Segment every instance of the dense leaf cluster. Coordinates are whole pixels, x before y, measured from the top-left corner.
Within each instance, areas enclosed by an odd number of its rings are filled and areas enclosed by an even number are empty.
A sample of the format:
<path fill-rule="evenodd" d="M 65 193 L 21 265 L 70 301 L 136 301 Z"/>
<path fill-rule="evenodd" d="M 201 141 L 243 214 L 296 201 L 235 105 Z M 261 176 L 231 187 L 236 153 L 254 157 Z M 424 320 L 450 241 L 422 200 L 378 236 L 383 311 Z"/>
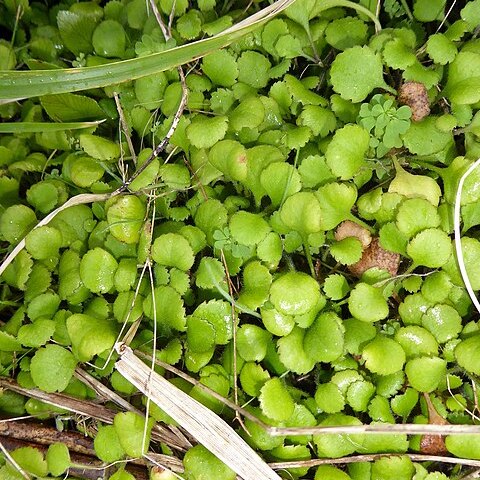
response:
<path fill-rule="evenodd" d="M 357 5 L 339 2 L 326 10 L 315 0 L 298 0 L 282 14 L 236 42 L 186 66 L 187 105 L 165 152 L 152 160 L 151 153 L 172 125 L 183 94 L 182 79 L 176 68 L 123 83 L 79 93 L 63 93 L 0 105 L 0 116 L 12 133 L 0 136 L 0 246 L 5 256 L 25 237 L 25 245 L 0 278 L 0 360 L 2 375 L 14 378 L 20 386 L 95 400 L 96 393 L 73 375 L 78 364 L 141 410 L 146 399 L 114 369 L 111 353 L 117 337 L 136 321 L 140 324 L 131 346 L 151 354 L 155 336 L 157 358 L 179 367 L 222 396 L 234 399 L 271 426 L 302 427 L 380 423 L 432 423 L 434 414 L 453 424 L 473 424 L 480 359 L 480 328 L 457 265 L 454 249 L 452 213 L 459 178 L 480 154 L 480 44 L 476 36 L 480 22 L 480 0 L 471 0 L 450 13 L 446 0 L 385 1 L 380 14 L 381 32 L 358 7 L 376 13 L 377 1 L 360 0 Z M 52 6 L 25 0 L 5 0 L 0 6 L 0 22 L 8 36 L 0 40 L 0 70 L 96 66 L 156 53 L 221 31 L 241 19 L 248 2 L 160 0 L 156 3 L 173 37 L 166 40 L 145 0 L 111 0 L 105 3 L 63 1 Z M 242 436 L 269 461 L 294 461 L 370 453 L 426 452 L 420 437 L 401 434 L 271 436 L 247 418 Z M 456 479 L 465 469 L 444 469 L 401 456 L 350 464 L 344 470 L 331 466 L 288 468 L 285 479 Z M 149 422 L 134 412 L 117 413 L 113 425 L 97 425 L 94 443 L 98 458 L 108 463 L 143 455 L 154 421 L 172 424 L 172 420 L 152 404 Z M 461 200 L 463 227 L 462 249 L 473 290 L 480 290 L 479 171 L 467 178 Z M 65 445 L 53 444 L 44 455 L 29 447 L 12 452 L 13 459 L 26 471 L 37 476 L 61 476 L 71 463 Z M 186 479 L 235 478 L 235 474 L 201 446 L 194 446 L 183 458 Z M 43 402 L 4 390 L 0 395 L 0 411 L 9 415 L 33 414 L 45 419 L 64 412 Z M 441 453 L 480 460 L 479 439 L 467 435 L 447 437 Z M 177 384 L 218 414 L 233 419 L 221 402 L 196 386 Z M 78 193 L 105 195 L 101 200 L 69 207 L 37 229 L 37 223 Z M 0 468 L 0 478 L 21 478 L 9 462 Z M 71 126 L 21 130 L 21 123 Z M 126 480 L 132 477 L 121 468 L 110 478 Z M 140 168 L 140 172 L 122 193 L 113 195 Z M 398 94 L 404 85 L 415 85 L 414 95 Z M 163 453 L 176 454 L 168 445 L 161 445 Z"/>

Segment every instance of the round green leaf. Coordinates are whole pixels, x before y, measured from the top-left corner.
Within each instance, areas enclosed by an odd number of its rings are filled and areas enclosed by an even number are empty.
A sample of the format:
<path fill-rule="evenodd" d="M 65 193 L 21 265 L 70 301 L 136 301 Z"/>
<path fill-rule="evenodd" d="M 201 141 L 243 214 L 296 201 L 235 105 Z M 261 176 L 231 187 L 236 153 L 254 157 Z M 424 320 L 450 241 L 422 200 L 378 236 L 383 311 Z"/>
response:
<path fill-rule="evenodd" d="M 138 243 L 140 237 L 142 225 L 145 217 L 146 207 L 139 197 L 132 195 L 126 195 L 119 198 L 107 209 L 107 219 L 111 234 L 117 239 L 122 242 L 130 244 L 134 244 Z"/>
<path fill-rule="evenodd" d="M 211 300 L 211 301 L 200 304 L 191 315 L 205 320 L 214 327 L 215 339 L 215 343 L 221 345 L 227 344 L 233 335 L 233 325 L 231 305 L 225 301 L 217 300 Z"/>
<path fill-rule="evenodd" d="M 340 318 L 333 312 L 325 312 L 318 316 L 311 327 L 306 332 L 304 340 L 304 349 L 307 355 L 317 362 L 331 362 L 335 360 L 344 353 L 344 333 L 345 329 Z"/>
<path fill-rule="evenodd" d="M 338 468 L 331 465 L 320 465 L 317 469 L 315 475 L 314 480 L 350 480 L 351 478 L 347 473 Z"/>
<path fill-rule="evenodd" d="M 37 221 L 35 214 L 31 209 L 23 205 L 14 205 L 7 208 L 0 217 L 0 233 L 6 241 L 12 244 L 16 244 L 36 225 Z"/>
<path fill-rule="evenodd" d="M 301 315 L 306 313 L 313 309 L 320 300 L 320 291 L 318 283 L 310 276 L 306 274 L 298 272 L 288 272 L 275 280 L 272 284 L 270 290 L 270 299 L 276 309 L 280 312 L 287 315 Z"/>
<path fill-rule="evenodd" d="M 156 318 L 157 323 L 179 331 L 184 331 L 186 323 L 184 305 L 181 297 L 176 290 L 169 286 L 162 286 L 155 288 L 153 298 L 151 293 L 146 297 L 143 303 L 143 309 L 145 314 L 152 320 Z"/>
<path fill-rule="evenodd" d="M 223 116 L 212 117 L 208 117 L 200 114 L 195 116 L 190 124 L 186 129 L 186 136 L 193 146 L 200 148 L 210 148 L 216 143 L 224 138 L 228 125 L 228 118 Z"/>
<path fill-rule="evenodd" d="M 455 358 L 459 365 L 467 371 L 476 375 L 480 375 L 480 335 L 474 335 L 460 342 L 456 347 L 454 352 L 455 354 Z"/>
<path fill-rule="evenodd" d="M 113 425 L 118 436 L 119 441 L 126 454 L 132 457 L 141 457 L 148 449 L 150 441 L 151 430 L 155 421 L 150 418 L 147 423 L 147 428 L 145 428 L 146 419 L 138 414 L 133 412 L 125 412 L 123 413 L 116 413 L 114 420 Z"/>
<path fill-rule="evenodd" d="M 271 337 L 270 333 L 255 325 L 245 324 L 238 329 L 237 336 L 237 349 L 240 356 L 247 361 L 259 361 L 263 360 L 267 352 L 268 343 L 271 341 Z"/>
<path fill-rule="evenodd" d="M 325 154 L 326 162 L 331 171 L 342 180 L 347 180 L 352 178 L 359 171 L 363 164 L 365 155 L 369 147 L 370 137 L 368 131 L 356 124 L 353 125 L 349 124 L 337 130 L 328 146 Z"/>
<path fill-rule="evenodd" d="M 375 327 L 373 324 L 361 321 L 354 318 L 344 320 L 343 324 L 345 328 L 345 347 L 348 352 L 355 355 L 360 355 L 363 345 L 373 339 L 377 332 Z"/>
<path fill-rule="evenodd" d="M 37 350 L 30 363 L 30 372 L 33 380 L 39 388 L 47 392 L 63 391 L 67 386 L 72 378 L 77 363 L 73 355 L 66 349 L 57 345 L 48 345 Z"/>
<path fill-rule="evenodd" d="M 275 377 L 266 381 L 261 390 L 259 398 L 261 408 L 263 413 L 268 417 L 274 420 L 281 421 L 287 420 L 293 413 L 294 409 L 294 402 L 286 388 L 279 378 Z"/>
<path fill-rule="evenodd" d="M 328 413 L 335 413 L 340 412 L 344 409 L 345 403 L 344 397 L 337 385 L 331 382 L 320 384 L 317 388 L 315 395 L 315 400 L 318 406 L 323 412 Z"/>
<path fill-rule="evenodd" d="M 421 265 L 432 268 L 437 268 L 443 266 L 448 260 L 451 254 L 451 241 L 449 237 L 444 231 L 433 228 L 429 228 L 419 233 L 411 240 L 407 246 L 407 253 L 416 265 Z"/>
<path fill-rule="evenodd" d="M 386 318 L 389 312 L 388 304 L 382 294 L 381 290 L 363 282 L 359 282 L 351 292 L 349 297 L 348 304 L 349 309 L 352 315 L 359 320 L 367 322 L 374 322 Z"/>
<path fill-rule="evenodd" d="M 85 286 L 93 293 L 106 293 L 112 289 L 114 285 L 114 277 L 118 264 L 114 257 L 104 249 L 98 247 L 90 250 L 82 257 L 80 264 L 80 277 Z"/>
<path fill-rule="evenodd" d="M 210 480 L 214 478 L 218 478 L 224 480 L 235 480 L 237 474 L 227 466 L 204 447 L 201 445 L 196 445 L 188 450 L 183 460 L 186 478 L 193 480 Z"/>
<path fill-rule="evenodd" d="M 411 388 L 407 388 L 404 394 L 397 395 L 391 399 L 391 406 L 394 413 L 403 417 L 407 417 L 411 412 L 417 403 L 419 398 L 419 395 L 416 389 Z"/>
<path fill-rule="evenodd" d="M 25 238 L 25 244 L 27 251 L 31 254 L 34 259 L 40 260 L 58 256 L 59 249 L 62 245 L 62 236 L 59 230 L 55 228 L 47 226 L 41 226 L 30 231 Z"/>
<path fill-rule="evenodd" d="M 381 375 L 389 375 L 402 370 L 406 357 L 405 353 L 400 344 L 393 340 L 382 335 L 377 335 L 377 337 L 366 345 L 363 349 L 362 356 L 365 361 L 366 368 L 372 372 Z"/>
<path fill-rule="evenodd" d="M 456 337 L 462 328 L 462 319 L 456 309 L 449 305 L 443 304 L 438 304 L 428 310 L 422 317 L 422 325 L 430 332 L 431 332 L 439 343 L 444 343 Z"/>
<path fill-rule="evenodd" d="M 363 249 L 362 245 L 359 239 L 354 237 L 347 237 L 343 239 L 332 244 L 330 248 L 330 252 L 334 259 L 338 262 L 343 264 L 350 265 L 355 263 L 359 261 L 362 257 Z"/>
<path fill-rule="evenodd" d="M 332 64 L 330 72 L 333 89 L 345 99 L 355 102 L 363 101 L 374 88 L 386 85 L 383 79 L 383 67 L 380 57 L 373 50 L 366 46 L 363 47 L 357 46 L 347 49 L 336 57 Z"/>
<path fill-rule="evenodd" d="M 214 242 L 213 234 L 216 230 L 221 229 L 227 224 L 228 213 L 223 203 L 216 199 L 211 198 L 201 204 L 198 208 L 194 218 L 196 226 L 202 230 L 206 234 L 208 243 L 212 246 Z"/>
<path fill-rule="evenodd" d="M 280 217 L 283 223 L 288 227 L 304 235 L 321 231 L 321 212 L 320 205 L 314 193 L 310 192 L 297 192 L 286 199 L 280 210 Z"/>
<path fill-rule="evenodd" d="M 99 24 L 93 33 L 92 42 L 94 48 L 97 55 L 108 57 L 121 57 L 125 54 L 126 38 L 126 34 L 121 24 L 114 20 L 105 20 Z"/>
<path fill-rule="evenodd" d="M 255 245 L 261 242 L 271 230 L 270 225 L 259 215 L 241 210 L 232 215 L 229 224 L 231 235 L 235 241 L 241 244 L 249 246 Z"/>
<path fill-rule="evenodd" d="M 446 373 L 446 361 L 438 357 L 429 357 L 421 356 L 408 361 L 405 367 L 405 372 L 411 386 L 420 392 L 431 392 L 438 388 L 439 384 L 445 379 Z"/>
<path fill-rule="evenodd" d="M 47 317 L 52 318 L 57 311 L 60 303 L 60 299 L 58 295 L 50 291 L 48 291 L 35 297 L 29 304 L 27 308 L 27 314 L 29 318 L 33 321 L 41 317 Z"/>
<path fill-rule="evenodd" d="M 337 434 L 327 434 L 323 433 L 320 435 L 314 435 L 313 440 L 317 448 L 317 453 L 319 457 L 333 458 L 337 458 L 352 454 L 358 449 L 361 450 L 364 439 L 362 434 L 355 435 Z M 346 415 L 340 413 L 336 413 L 330 415 L 319 423 L 322 426 L 337 425 L 361 425 L 362 423 L 359 419 L 352 416 Z"/>
<path fill-rule="evenodd" d="M 460 458 L 468 458 L 473 459 L 480 460 L 480 442 L 478 442 L 478 435 L 467 435 L 457 435 L 447 436 L 445 440 L 445 445 L 448 451 L 454 455 Z"/>
<path fill-rule="evenodd" d="M 252 362 L 248 362 L 244 364 L 240 373 L 240 380 L 242 388 L 246 394 L 256 398 L 259 394 L 260 396 L 260 391 L 263 385 L 270 377 L 269 373 L 265 370 L 259 365 Z"/>
<path fill-rule="evenodd" d="M 92 184 L 100 180 L 105 172 L 104 168 L 100 164 L 96 159 L 85 155 L 72 157 L 73 161 L 69 163 L 68 170 L 68 175 L 74 184 L 80 187 L 84 188 L 92 186 Z"/>
<path fill-rule="evenodd" d="M 325 278 L 324 282 L 323 287 L 324 292 L 327 297 L 333 300 L 339 300 L 343 298 L 347 295 L 350 290 L 350 288 L 346 279 L 343 275 L 337 274 L 332 274 Z"/>
<path fill-rule="evenodd" d="M 18 332 L 17 338 L 22 345 L 37 348 L 47 343 L 55 331 L 55 322 L 44 318 L 39 318 L 34 323 L 21 326 Z"/>
<path fill-rule="evenodd" d="M 408 325 L 410 326 L 400 328 L 395 335 L 395 341 L 399 343 L 404 350 L 408 358 L 424 355 L 438 355 L 438 344 L 434 336 L 425 328 L 415 325 Z"/>
<path fill-rule="evenodd" d="M 153 260 L 159 264 L 178 268 L 178 269 L 187 271 L 191 268 L 194 262 L 194 253 L 188 241 L 181 235 L 174 233 L 167 233 L 156 238 L 152 246 L 151 253 Z"/>
<path fill-rule="evenodd" d="M 217 85 L 228 87 L 234 85 L 238 75 L 238 67 L 235 58 L 226 50 L 217 50 L 203 58 L 202 63 L 202 71 Z"/>
<path fill-rule="evenodd" d="M 294 327 L 290 334 L 281 338 L 277 341 L 278 351 L 278 355 L 281 362 L 285 367 L 295 373 L 302 374 L 307 373 L 313 369 L 315 365 L 315 361 L 310 358 L 303 349 L 304 330 L 298 327 Z"/>
<path fill-rule="evenodd" d="M 16 463 L 25 471 L 37 477 L 45 477 L 48 472 L 47 462 L 45 460 L 42 453 L 39 449 L 32 447 L 21 447 L 14 450 L 11 454 L 11 456 Z M 4 478 L 18 478 L 18 471 L 15 467 L 12 474 L 8 475 L 8 470 Z M 6 467 L 11 469 L 11 464 Z"/>
<path fill-rule="evenodd" d="M 71 463 L 69 451 L 67 447 L 64 443 L 55 443 L 50 445 L 46 454 L 46 459 L 49 472 L 54 476 L 59 476 L 63 474 L 69 468 Z"/>
<path fill-rule="evenodd" d="M 93 356 L 98 354 L 113 347 L 117 334 L 115 327 L 115 323 L 110 320 L 99 319 L 85 314 L 74 314 L 67 318 L 66 323 L 68 334 L 72 342 L 72 346 L 73 352 L 79 360 L 83 362 L 91 360 Z"/>
<path fill-rule="evenodd" d="M 202 318 L 194 316 L 187 317 L 187 336 L 188 348 L 193 352 L 205 352 L 211 350 L 215 344 L 215 328 L 208 321 Z"/>
<path fill-rule="evenodd" d="M 368 405 L 371 398 L 375 392 L 375 386 L 371 382 L 360 380 L 351 383 L 347 390 L 347 397 L 346 395 L 347 402 L 352 408 L 355 411 L 361 412 L 367 410 Z"/>
<path fill-rule="evenodd" d="M 266 329 L 271 333 L 278 336 L 284 336 L 289 334 L 292 330 L 295 325 L 294 317 L 280 313 L 279 311 L 273 308 L 261 308 L 261 314 L 263 323 Z"/>
<path fill-rule="evenodd" d="M 261 174 L 260 181 L 263 187 L 272 201 L 272 205 L 279 206 L 284 199 L 301 190 L 301 182 L 300 175 L 296 169 L 290 164 L 282 162 L 274 162 L 267 167 Z"/>
<path fill-rule="evenodd" d="M 238 80 L 254 88 L 262 88 L 267 85 L 269 78 L 269 71 L 271 67 L 270 61 L 262 54 L 251 50 L 249 50 L 242 53 L 237 62 L 239 72 L 238 75 Z"/>
<path fill-rule="evenodd" d="M 455 57 L 457 53 L 457 48 L 454 43 L 443 34 L 439 33 L 429 36 L 426 46 L 426 50 L 431 59 L 436 63 L 443 65 L 452 62 Z"/>
<path fill-rule="evenodd" d="M 399 230 L 409 238 L 413 236 L 422 230 L 428 228 L 434 228 L 439 226 L 441 220 L 436 208 L 428 201 L 422 198 L 411 198 L 402 202 L 398 209 L 396 217 L 396 224 Z"/>
<path fill-rule="evenodd" d="M 351 17 L 347 17 L 334 20 L 329 23 L 325 31 L 325 40 L 337 50 L 343 50 L 358 45 L 362 45 L 366 42 L 367 36 L 367 26 L 363 21 L 358 18 Z"/>
<path fill-rule="evenodd" d="M 112 425 L 106 425 L 104 426 L 99 426 L 97 433 L 95 436 L 94 443 L 95 452 L 99 459 L 105 462 L 110 463 L 120 460 L 125 456 L 125 451 L 121 445 L 114 426 Z"/>

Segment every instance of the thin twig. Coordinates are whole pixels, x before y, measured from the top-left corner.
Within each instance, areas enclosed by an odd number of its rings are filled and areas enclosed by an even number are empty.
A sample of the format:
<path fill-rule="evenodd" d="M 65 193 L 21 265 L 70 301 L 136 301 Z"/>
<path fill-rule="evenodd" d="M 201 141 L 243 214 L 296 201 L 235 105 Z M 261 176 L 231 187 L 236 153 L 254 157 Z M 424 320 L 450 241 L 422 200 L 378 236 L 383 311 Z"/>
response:
<path fill-rule="evenodd" d="M 78 399 L 62 393 L 47 393 L 35 388 L 31 389 L 22 387 L 12 380 L 5 377 L 0 377 L 0 387 L 11 390 L 20 394 L 40 400 L 50 405 L 82 415 L 87 417 L 94 418 L 104 423 L 112 424 L 114 417 L 117 412 L 102 405 L 94 403 L 90 401 Z M 187 446 L 169 431 L 159 425 L 152 432 L 152 438 L 156 441 L 162 442 L 177 450 L 184 451 L 191 445 Z"/>
<path fill-rule="evenodd" d="M 12 464 L 12 465 L 25 480 L 31 480 L 31 477 L 22 468 L 15 460 L 4 446 L 0 441 L 0 449 L 4 455 L 7 461 Z"/>
<path fill-rule="evenodd" d="M 136 166 L 137 162 L 137 159 L 134 147 L 131 138 L 128 125 L 126 121 L 119 97 L 116 91 L 113 93 L 116 106 L 119 117 L 121 128 L 123 132 L 126 139 L 133 162 Z"/>
<path fill-rule="evenodd" d="M 231 309 L 233 340 L 233 351 L 232 355 L 233 359 L 233 372 L 234 394 L 234 402 L 238 407 L 238 380 L 237 347 L 237 332 L 238 318 L 235 307 L 234 294 L 233 287 L 223 249 L 221 249 L 220 252 L 223 265 L 225 270 L 229 292 L 231 300 L 230 305 L 231 305 Z M 235 417 L 244 431 L 250 434 L 245 426 L 238 409 L 235 409 Z"/>
<path fill-rule="evenodd" d="M 171 36 L 164 24 L 162 17 L 154 0 L 149 0 L 150 7 L 151 7 L 154 14 L 156 20 L 161 30 L 165 40 L 170 40 Z"/>
<path fill-rule="evenodd" d="M 378 454 L 369 454 L 335 458 L 312 459 L 312 460 L 285 462 L 279 462 L 269 463 L 270 467 L 276 470 L 280 469 L 295 468 L 309 468 L 325 464 L 345 464 L 363 462 L 371 462 L 386 457 L 407 457 L 416 462 L 436 462 L 456 464 L 471 466 L 480 467 L 480 461 L 453 457 L 440 456 L 420 454 L 408 454 L 380 453 Z"/>

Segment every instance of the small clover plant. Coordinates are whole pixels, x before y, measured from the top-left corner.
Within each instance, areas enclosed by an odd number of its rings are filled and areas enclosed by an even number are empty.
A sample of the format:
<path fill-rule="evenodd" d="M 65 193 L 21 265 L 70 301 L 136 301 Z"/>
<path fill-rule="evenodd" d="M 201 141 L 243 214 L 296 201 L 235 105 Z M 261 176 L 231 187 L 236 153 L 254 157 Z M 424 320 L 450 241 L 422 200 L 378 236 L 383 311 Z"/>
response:
<path fill-rule="evenodd" d="M 374 149 L 377 158 L 381 158 L 394 148 L 399 148 L 403 146 L 403 142 L 401 136 L 406 133 L 410 126 L 411 109 L 405 105 L 397 108 L 394 98 L 382 94 L 378 94 L 373 96 L 369 103 L 362 103 L 359 113 L 359 124 L 371 133 L 370 143 L 370 147 Z"/>

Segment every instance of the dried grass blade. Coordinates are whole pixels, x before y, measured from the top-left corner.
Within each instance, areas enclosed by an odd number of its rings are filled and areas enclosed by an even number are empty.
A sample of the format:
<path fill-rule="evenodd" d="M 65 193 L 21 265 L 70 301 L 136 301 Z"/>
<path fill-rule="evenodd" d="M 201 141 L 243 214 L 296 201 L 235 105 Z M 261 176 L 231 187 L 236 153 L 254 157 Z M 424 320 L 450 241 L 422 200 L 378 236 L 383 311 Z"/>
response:
<path fill-rule="evenodd" d="M 116 348 L 121 357 L 116 363 L 116 368 L 121 374 L 168 414 L 202 444 L 215 455 L 245 480 L 280 480 L 280 478 L 248 445 L 227 423 L 211 411 L 153 371 L 135 355 L 131 349 L 123 343 L 117 344 Z"/>

